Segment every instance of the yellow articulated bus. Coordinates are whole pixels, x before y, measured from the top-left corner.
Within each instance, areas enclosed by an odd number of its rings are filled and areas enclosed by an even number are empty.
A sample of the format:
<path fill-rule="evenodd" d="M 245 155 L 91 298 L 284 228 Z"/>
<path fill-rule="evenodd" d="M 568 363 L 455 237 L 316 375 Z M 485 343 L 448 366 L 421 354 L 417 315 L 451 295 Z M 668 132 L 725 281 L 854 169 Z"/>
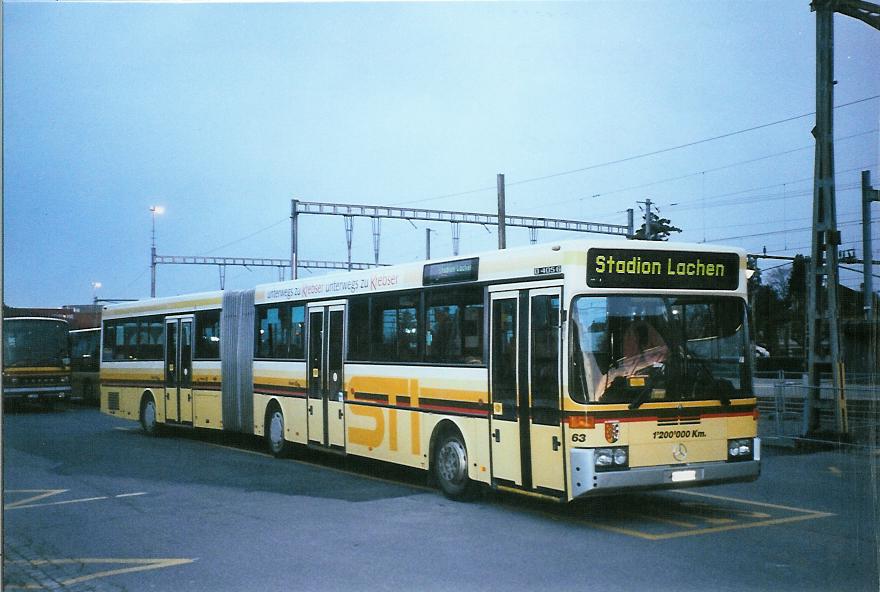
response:
<path fill-rule="evenodd" d="M 741 250 L 671 243 L 578 240 L 261 285 L 252 290 L 216 292 L 108 306 L 104 311 L 101 404 L 103 412 L 139 421 L 150 434 L 169 424 L 250 433 L 265 438 L 269 450 L 280 457 L 294 444 L 430 470 L 446 496 L 464 499 L 479 485 L 564 501 L 606 493 L 756 480 L 761 470 L 746 298 L 746 257 Z"/>

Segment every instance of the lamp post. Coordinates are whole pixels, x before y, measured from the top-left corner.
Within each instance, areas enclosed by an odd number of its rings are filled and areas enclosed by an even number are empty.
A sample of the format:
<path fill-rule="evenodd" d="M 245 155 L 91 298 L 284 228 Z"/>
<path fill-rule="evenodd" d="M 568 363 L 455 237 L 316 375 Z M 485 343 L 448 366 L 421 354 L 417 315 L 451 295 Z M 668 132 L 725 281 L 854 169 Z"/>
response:
<path fill-rule="evenodd" d="M 151 297 L 156 298 L 156 215 L 164 213 L 164 208 L 161 206 L 151 206 L 149 209 L 151 213 L 152 222 L 151 239 Z"/>

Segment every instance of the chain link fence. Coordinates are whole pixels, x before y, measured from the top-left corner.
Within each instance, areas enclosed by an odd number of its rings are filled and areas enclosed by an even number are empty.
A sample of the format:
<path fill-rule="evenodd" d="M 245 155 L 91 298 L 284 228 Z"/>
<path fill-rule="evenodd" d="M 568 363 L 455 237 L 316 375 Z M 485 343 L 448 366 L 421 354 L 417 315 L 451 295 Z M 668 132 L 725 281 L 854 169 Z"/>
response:
<path fill-rule="evenodd" d="M 799 440 L 829 439 L 822 434 L 836 434 L 836 408 L 838 393 L 831 383 L 830 377 L 821 381 L 819 387 L 810 386 L 804 373 L 771 372 L 758 373 L 754 382 L 760 414 L 759 425 L 759 436 L 768 444 L 794 447 Z M 845 389 L 848 433 L 839 438 L 835 435 L 833 439 L 874 447 L 880 444 L 880 388 L 874 377 L 848 377 L 848 383 Z M 810 397 L 818 394 L 818 430 L 810 430 L 807 414 Z"/>

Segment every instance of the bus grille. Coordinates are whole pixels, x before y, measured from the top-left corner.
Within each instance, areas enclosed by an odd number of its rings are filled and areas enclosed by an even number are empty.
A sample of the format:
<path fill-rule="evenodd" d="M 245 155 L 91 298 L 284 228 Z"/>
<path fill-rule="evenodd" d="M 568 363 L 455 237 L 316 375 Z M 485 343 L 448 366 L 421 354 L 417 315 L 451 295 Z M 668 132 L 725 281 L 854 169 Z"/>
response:
<path fill-rule="evenodd" d="M 119 392 L 108 392 L 108 409 L 110 410 L 119 411 Z"/>
<path fill-rule="evenodd" d="M 701 418 L 698 414 L 697 416 L 682 416 L 671 418 L 658 420 L 657 425 L 662 427 L 663 426 L 688 425 L 697 425 L 701 423 Z"/>

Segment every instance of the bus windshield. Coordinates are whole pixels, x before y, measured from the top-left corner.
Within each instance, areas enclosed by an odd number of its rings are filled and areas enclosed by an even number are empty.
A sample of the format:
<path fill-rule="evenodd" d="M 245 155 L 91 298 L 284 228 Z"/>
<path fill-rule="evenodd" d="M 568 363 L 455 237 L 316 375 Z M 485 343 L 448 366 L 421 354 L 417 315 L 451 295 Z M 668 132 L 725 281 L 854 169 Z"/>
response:
<path fill-rule="evenodd" d="M 27 319 L 13 319 L 4 319 L 3 336 L 3 363 L 4 367 L 62 366 L 70 363 L 68 337 L 68 326 L 66 322 L 57 320 Z"/>
<path fill-rule="evenodd" d="M 581 296 L 574 300 L 572 310 L 569 389 L 573 398 L 581 402 L 626 403 L 633 409 L 647 402 L 717 399 L 726 405 L 731 398 L 751 396 L 751 380 L 745 307 L 742 298 L 713 296 Z"/>

